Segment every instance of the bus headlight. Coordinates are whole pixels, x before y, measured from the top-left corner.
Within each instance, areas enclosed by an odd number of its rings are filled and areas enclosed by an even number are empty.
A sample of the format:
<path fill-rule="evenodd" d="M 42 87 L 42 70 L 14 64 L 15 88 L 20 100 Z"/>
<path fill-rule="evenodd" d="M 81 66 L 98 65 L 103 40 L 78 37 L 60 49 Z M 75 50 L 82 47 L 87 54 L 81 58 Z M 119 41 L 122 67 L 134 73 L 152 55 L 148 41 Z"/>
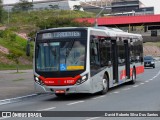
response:
<path fill-rule="evenodd" d="M 35 81 L 38 82 L 39 80 L 39 78 L 37 77 L 35 77 Z"/>
<path fill-rule="evenodd" d="M 44 85 L 43 81 L 41 80 L 36 76 L 34 76 L 34 78 L 35 82 L 39 84 L 40 85 Z"/>
<path fill-rule="evenodd" d="M 87 74 L 83 76 L 76 82 L 76 85 L 79 85 L 85 82 L 85 80 L 86 82 L 88 78 L 88 74 Z"/>

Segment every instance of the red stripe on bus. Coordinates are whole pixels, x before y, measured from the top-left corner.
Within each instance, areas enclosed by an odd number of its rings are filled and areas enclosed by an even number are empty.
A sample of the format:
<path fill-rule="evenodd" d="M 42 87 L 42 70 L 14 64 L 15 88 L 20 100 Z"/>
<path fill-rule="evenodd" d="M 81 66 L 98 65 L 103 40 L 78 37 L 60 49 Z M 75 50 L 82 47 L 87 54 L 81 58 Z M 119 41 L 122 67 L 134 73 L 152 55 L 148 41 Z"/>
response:
<path fill-rule="evenodd" d="M 120 80 L 124 79 L 125 77 L 126 79 L 126 70 L 121 70 L 120 75 Z"/>
<path fill-rule="evenodd" d="M 137 66 L 136 69 L 136 75 L 140 74 L 144 72 L 144 66 Z M 126 78 L 126 70 L 121 70 L 120 73 L 120 80 L 124 80 L 122 79 Z M 130 76 L 132 76 L 133 72 L 133 68 L 130 68 Z"/>
<path fill-rule="evenodd" d="M 73 77 L 58 78 L 45 78 L 42 76 L 39 77 L 40 81 L 41 79 L 45 85 L 50 86 L 61 86 L 74 85 L 77 81 L 77 80 L 81 78 L 81 76 L 79 75 L 73 78 Z"/>
<path fill-rule="evenodd" d="M 144 72 L 144 66 L 137 66 L 136 69 L 136 74 L 140 74 Z"/>

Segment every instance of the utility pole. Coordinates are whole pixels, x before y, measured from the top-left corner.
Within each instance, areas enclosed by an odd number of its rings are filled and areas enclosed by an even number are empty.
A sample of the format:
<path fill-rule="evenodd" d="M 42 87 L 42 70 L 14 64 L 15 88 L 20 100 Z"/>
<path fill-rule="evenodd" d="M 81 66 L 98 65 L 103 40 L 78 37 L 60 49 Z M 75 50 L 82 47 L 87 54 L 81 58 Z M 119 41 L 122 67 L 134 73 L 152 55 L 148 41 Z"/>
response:
<path fill-rule="evenodd" d="M 33 0 L 32 1 L 32 11 L 34 9 L 33 6 Z"/>
<path fill-rule="evenodd" d="M 9 6 L 7 6 L 8 8 L 8 26 L 10 22 L 10 13 Z"/>
<path fill-rule="evenodd" d="M 95 20 L 95 27 L 99 26 L 98 25 L 98 18 L 105 9 L 110 9 L 112 8 L 108 6 L 104 6 L 106 7 L 102 7 L 104 8 L 96 15 Z"/>

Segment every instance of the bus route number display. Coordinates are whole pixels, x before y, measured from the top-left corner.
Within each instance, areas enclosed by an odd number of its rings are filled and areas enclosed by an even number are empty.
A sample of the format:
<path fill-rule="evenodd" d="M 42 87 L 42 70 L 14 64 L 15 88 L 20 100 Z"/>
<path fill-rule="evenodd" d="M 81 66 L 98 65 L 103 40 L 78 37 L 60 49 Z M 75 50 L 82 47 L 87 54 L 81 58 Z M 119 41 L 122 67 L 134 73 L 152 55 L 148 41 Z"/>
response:
<path fill-rule="evenodd" d="M 66 38 L 80 38 L 81 36 L 81 32 L 75 31 L 72 31 L 68 32 L 61 32 L 47 33 L 43 33 L 42 38 L 43 39 L 53 39 Z"/>

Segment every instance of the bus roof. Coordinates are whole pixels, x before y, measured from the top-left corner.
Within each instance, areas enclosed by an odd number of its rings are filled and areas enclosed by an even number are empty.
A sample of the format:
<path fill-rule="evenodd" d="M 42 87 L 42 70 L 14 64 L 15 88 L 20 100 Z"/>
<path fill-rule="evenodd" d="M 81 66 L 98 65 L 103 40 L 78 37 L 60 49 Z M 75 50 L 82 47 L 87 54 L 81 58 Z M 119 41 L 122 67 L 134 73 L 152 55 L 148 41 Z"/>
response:
<path fill-rule="evenodd" d="M 129 33 L 124 31 L 120 29 L 108 27 L 100 26 L 96 27 L 67 27 L 53 28 L 41 30 L 37 33 L 40 33 L 47 32 L 55 30 L 72 30 L 70 29 L 77 30 L 87 29 L 89 30 L 103 32 L 105 36 L 112 37 L 120 37 L 133 38 L 137 38 L 142 39 L 142 35 L 140 34 Z"/>

